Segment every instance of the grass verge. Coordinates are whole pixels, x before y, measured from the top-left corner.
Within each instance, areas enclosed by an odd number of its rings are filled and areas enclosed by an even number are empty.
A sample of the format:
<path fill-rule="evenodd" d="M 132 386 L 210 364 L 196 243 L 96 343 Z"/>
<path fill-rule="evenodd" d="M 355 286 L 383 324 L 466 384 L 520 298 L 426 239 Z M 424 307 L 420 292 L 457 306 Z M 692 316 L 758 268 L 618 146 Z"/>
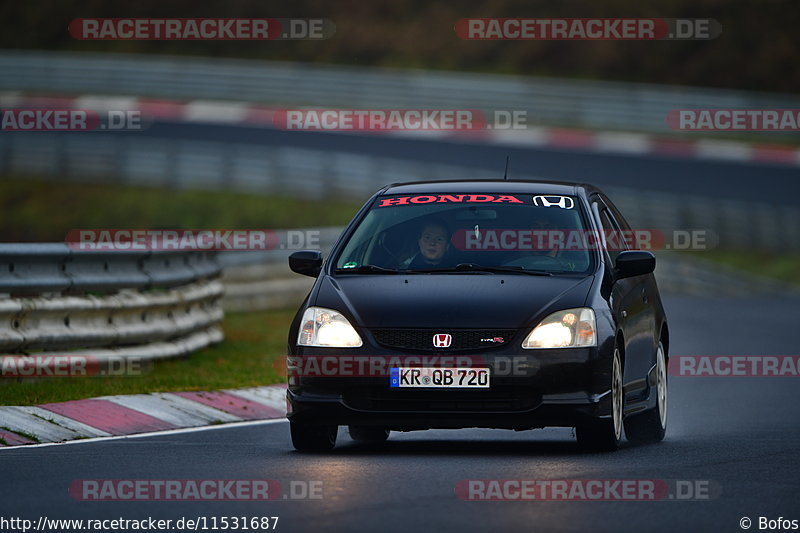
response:
<path fill-rule="evenodd" d="M 761 276 L 769 277 L 794 284 L 800 285 L 800 253 L 796 252 L 790 253 L 781 253 L 750 251 L 740 251 L 718 250 L 706 250 L 701 254 L 696 254 L 697 258 L 709 260 L 718 263 L 749 273 Z"/>
<path fill-rule="evenodd" d="M 31 178 L 3 177 L 0 182 L 0 242 L 63 242 L 68 231 L 74 229 L 156 229 L 160 228 L 191 229 L 284 229 L 302 227 L 341 226 L 349 221 L 365 198 L 358 198 L 352 203 L 332 200 L 323 202 L 310 201 L 292 197 L 260 195 L 226 191 L 160 189 L 113 184 L 93 184 L 52 181 Z"/>

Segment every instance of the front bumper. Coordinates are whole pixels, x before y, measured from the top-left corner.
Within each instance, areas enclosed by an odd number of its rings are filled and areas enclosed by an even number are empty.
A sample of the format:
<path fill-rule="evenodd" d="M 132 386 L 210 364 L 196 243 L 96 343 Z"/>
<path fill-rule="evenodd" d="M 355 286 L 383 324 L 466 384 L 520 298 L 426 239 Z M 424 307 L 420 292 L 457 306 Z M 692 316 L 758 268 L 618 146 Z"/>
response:
<path fill-rule="evenodd" d="M 301 373 L 290 373 L 288 399 L 288 417 L 294 422 L 313 425 L 317 424 L 378 426 L 400 431 L 436 428 L 464 428 L 473 427 L 515 429 L 519 430 L 551 426 L 569 427 L 593 424 L 610 417 L 611 407 L 608 376 L 604 372 L 603 358 L 596 347 L 552 350 L 532 350 L 521 353 L 484 355 L 481 360 L 491 369 L 490 389 L 454 389 L 390 388 L 388 374 L 355 377 L 345 376 L 308 376 Z M 293 357 L 302 362 L 303 355 Z"/>

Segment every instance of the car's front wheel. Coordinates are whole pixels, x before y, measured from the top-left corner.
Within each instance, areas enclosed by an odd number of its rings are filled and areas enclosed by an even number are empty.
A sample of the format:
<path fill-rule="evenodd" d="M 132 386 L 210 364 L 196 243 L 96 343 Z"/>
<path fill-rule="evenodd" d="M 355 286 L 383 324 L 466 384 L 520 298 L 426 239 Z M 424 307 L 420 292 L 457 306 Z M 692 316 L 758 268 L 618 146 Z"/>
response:
<path fill-rule="evenodd" d="M 348 429 L 351 437 L 354 441 L 375 444 L 384 442 L 388 439 L 390 431 L 384 428 L 364 426 L 356 426 L 350 425 Z"/>
<path fill-rule="evenodd" d="M 625 420 L 625 430 L 628 440 L 637 443 L 652 443 L 662 441 L 666 433 L 667 417 L 667 376 L 666 359 L 662 343 L 658 344 L 656 358 L 656 384 L 655 388 L 656 398 L 656 406 L 646 412 L 632 416 Z"/>
<path fill-rule="evenodd" d="M 322 452 L 332 450 L 336 443 L 338 430 L 338 426 L 322 425 L 305 425 L 290 421 L 290 428 L 292 443 L 296 450 L 303 452 Z"/>
<path fill-rule="evenodd" d="M 583 426 L 576 428 L 577 439 L 580 446 L 587 451 L 614 451 L 618 449 L 622 437 L 623 415 L 623 386 L 621 357 L 619 349 L 615 347 L 611 367 L 611 389 L 612 411 L 610 419 L 604 420 L 598 424 L 589 426 Z"/>

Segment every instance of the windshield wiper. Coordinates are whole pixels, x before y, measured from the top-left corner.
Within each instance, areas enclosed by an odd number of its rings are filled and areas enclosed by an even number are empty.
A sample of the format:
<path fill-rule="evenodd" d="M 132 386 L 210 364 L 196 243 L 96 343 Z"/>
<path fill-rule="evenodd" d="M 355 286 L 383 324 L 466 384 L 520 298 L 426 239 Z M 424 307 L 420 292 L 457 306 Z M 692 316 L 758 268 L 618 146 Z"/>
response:
<path fill-rule="evenodd" d="M 338 273 L 350 273 L 369 274 L 373 273 L 382 274 L 398 274 L 401 272 L 396 269 L 387 268 L 369 264 L 364 264 L 354 268 L 337 268 L 336 271 Z"/>
<path fill-rule="evenodd" d="M 443 273 L 466 272 L 510 273 L 517 273 L 540 276 L 554 276 L 551 272 L 535 270 L 527 270 L 520 266 L 488 266 L 471 263 L 461 263 L 452 268 L 428 269 L 413 270 L 409 272 L 430 273 Z"/>

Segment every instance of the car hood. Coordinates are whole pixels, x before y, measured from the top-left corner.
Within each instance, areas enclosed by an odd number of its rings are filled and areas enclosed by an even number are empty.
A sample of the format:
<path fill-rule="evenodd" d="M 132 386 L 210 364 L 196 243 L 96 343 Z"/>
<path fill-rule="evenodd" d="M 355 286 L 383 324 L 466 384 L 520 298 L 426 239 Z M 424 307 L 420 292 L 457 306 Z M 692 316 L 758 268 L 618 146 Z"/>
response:
<path fill-rule="evenodd" d="M 320 283 L 313 305 L 330 308 L 343 312 L 355 321 L 354 325 L 371 328 L 426 328 L 437 327 L 460 328 L 522 328 L 547 311 L 583 306 L 593 277 L 542 277 L 517 274 L 508 275 L 488 274 L 421 274 L 417 275 L 357 275 L 336 277 L 324 276 Z"/>

